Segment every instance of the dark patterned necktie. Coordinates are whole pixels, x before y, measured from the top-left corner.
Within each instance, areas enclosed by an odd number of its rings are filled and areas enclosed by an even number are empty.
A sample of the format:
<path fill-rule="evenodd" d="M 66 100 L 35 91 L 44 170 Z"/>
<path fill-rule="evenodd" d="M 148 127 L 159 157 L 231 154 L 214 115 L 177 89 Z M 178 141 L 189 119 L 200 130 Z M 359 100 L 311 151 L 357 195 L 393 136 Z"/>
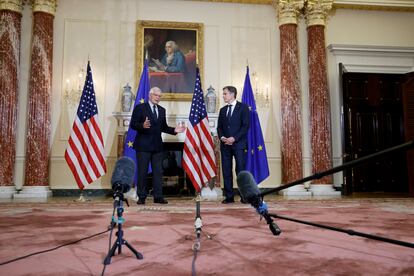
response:
<path fill-rule="evenodd" d="M 156 105 L 153 105 L 153 113 L 155 118 L 158 118 L 156 110 Z"/>
<path fill-rule="evenodd" d="M 231 109 L 232 105 L 229 104 L 227 108 L 227 115 L 226 116 L 228 120 L 231 118 Z"/>

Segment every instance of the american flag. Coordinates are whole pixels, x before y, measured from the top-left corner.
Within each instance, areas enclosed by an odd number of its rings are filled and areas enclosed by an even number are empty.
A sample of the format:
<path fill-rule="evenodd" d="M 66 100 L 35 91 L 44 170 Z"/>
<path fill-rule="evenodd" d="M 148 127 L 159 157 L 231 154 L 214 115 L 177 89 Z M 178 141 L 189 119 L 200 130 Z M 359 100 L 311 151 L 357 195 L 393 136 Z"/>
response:
<path fill-rule="evenodd" d="M 210 131 L 207 113 L 203 97 L 200 78 L 199 70 L 197 67 L 196 72 L 196 78 L 194 94 L 193 95 L 189 118 L 189 125 L 186 131 L 186 135 L 184 144 L 183 167 L 188 176 L 191 180 L 198 193 L 201 189 L 212 177 L 216 176 L 216 164 L 213 141 Z"/>
<path fill-rule="evenodd" d="M 85 185 L 90 184 L 106 173 L 106 164 L 104 158 L 104 147 L 102 135 L 98 123 L 98 111 L 93 84 L 92 73 L 89 61 L 88 61 L 86 78 L 77 113 L 69 139 L 69 143 L 65 153 L 65 158 L 71 170 L 80 189 L 84 189 Z"/>

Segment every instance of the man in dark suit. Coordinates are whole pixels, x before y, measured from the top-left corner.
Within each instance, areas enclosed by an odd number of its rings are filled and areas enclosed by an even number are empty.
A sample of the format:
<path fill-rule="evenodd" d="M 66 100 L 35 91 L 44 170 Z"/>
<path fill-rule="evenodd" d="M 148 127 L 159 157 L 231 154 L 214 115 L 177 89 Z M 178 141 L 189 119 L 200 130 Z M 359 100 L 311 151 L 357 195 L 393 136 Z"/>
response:
<path fill-rule="evenodd" d="M 159 105 L 162 95 L 162 91 L 157 87 L 152 87 L 149 93 L 149 102 L 137 105 L 134 109 L 131 119 L 131 128 L 138 131 L 133 146 L 137 154 L 138 172 L 138 189 L 137 193 L 139 198 L 137 204 L 144 204 L 147 196 L 147 177 L 149 164 L 151 161 L 153 176 L 153 189 L 154 203 L 166 204 L 169 202 L 164 199 L 162 191 L 162 156 L 163 144 L 161 134 L 163 132 L 173 135 L 185 131 L 185 126 L 178 126 L 175 128 L 168 126 L 166 122 L 166 112 L 164 108 Z"/>
<path fill-rule="evenodd" d="M 234 86 L 227 86 L 223 88 L 223 97 L 224 101 L 227 105 L 221 108 L 219 114 L 217 131 L 221 142 L 220 149 L 221 153 L 222 169 L 224 181 L 224 192 L 225 198 L 222 202 L 223 204 L 234 203 L 233 182 L 233 174 L 232 169 L 233 165 L 232 161 L 234 156 L 236 163 L 236 174 L 245 169 L 247 142 L 247 133 L 250 126 L 250 122 L 249 109 L 247 105 L 236 100 L 237 90 Z"/>

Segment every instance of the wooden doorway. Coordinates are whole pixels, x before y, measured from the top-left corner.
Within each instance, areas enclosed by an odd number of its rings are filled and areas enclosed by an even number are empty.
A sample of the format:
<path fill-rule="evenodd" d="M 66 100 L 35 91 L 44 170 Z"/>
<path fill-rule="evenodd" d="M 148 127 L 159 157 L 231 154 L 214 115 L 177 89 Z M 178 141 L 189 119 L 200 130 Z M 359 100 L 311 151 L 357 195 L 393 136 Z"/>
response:
<path fill-rule="evenodd" d="M 403 74 L 352 73 L 342 72 L 342 77 L 344 121 L 344 162 L 348 162 L 367 155 L 401 144 L 405 141 L 402 85 L 407 77 Z M 373 192 L 408 193 L 409 189 L 407 173 L 407 165 L 406 152 L 401 152 L 383 159 L 377 160 L 344 172 L 346 193 L 359 192 Z"/>

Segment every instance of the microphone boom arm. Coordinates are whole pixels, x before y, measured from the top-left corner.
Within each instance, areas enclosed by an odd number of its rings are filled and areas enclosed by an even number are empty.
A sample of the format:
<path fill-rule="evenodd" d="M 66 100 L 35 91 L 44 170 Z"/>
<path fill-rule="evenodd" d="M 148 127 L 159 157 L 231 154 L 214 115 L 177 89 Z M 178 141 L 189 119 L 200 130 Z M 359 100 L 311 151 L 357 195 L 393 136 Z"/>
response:
<path fill-rule="evenodd" d="M 325 171 L 316 173 L 312 175 L 286 184 L 260 193 L 261 198 L 262 197 L 269 194 L 300 184 L 308 181 L 321 178 L 325 176 L 330 175 L 337 172 L 342 171 L 351 167 L 357 166 L 362 163 L 370 161 L 373 159 L 380 157 L 399 151 L 406 150 L 410 148 L 414 147 L 414 140 L 409 141 L 409 142 L 377 152 L 373 154 L 365 156 L 355 160 L 348 162 L 336 167 L 334 167 Z"/>
<path fill-rule="evenodd" d="M 331 226 L 319 224 L 307 221 L 300 220 L 292 218 L 271 213 L 268 213 L 268 216 L 272 217 L 286 220 L 313 226 L 335 231 L 345 233 L 352 236 L 358 236 L 371 239 L 385 242 L 394 244 L 411 248 L 414 248 L 414 244 L 412 243 L 407 242 L 388 238 L 380 236 L 365 233 L 352 230 L 353 229 L 343 229 Z"/>

